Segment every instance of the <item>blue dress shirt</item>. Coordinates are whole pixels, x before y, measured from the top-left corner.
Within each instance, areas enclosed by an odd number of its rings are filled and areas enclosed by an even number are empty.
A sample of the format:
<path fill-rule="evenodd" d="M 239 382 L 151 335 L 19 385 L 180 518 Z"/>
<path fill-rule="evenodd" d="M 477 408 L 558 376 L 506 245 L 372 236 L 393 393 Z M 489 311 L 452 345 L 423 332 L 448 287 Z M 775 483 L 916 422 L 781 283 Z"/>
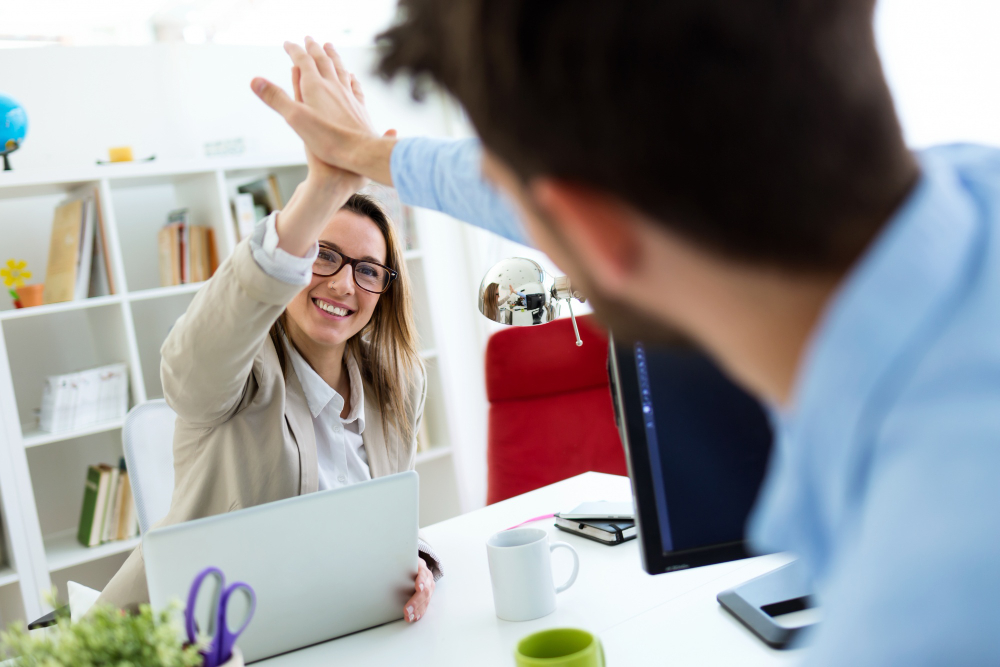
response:
<path fill-rule="evenodd" d="M 750 538 L 759 550 L 796 552 L 810 572 L 824 607 L 824 620 L 810 638 L 809 665 L 851 666 L 878 665 L 1000 665 L 1000 150 L 954 145 L 921 152 L 921 181 L 840 286 L 812 338 L 797 379 L 789 409 L 773 411 L 777 441 L 765 484 L 750 522 Z M 392 154 L 392 175 L 403 202 L 436 209 L 514 240 L 525 240 L 510 203 L 481 181 L 478 142 L 416 139 L 400 141 Z"/>

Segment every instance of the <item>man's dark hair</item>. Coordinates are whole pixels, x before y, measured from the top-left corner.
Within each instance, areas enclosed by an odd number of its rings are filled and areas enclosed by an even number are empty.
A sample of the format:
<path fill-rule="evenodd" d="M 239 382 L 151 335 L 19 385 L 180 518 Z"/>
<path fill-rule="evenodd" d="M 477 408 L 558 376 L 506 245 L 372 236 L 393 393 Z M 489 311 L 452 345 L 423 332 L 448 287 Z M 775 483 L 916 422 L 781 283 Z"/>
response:
<path fill-rule="evenodd" d="M 487 147 L 526 180 L 543 174 L 589 185 L 615 194 L 683 236 L 730 256 L 799 269 L 841 269 L 855 259 L 911 185 L 917 170 L 905 147 L 875 47 L 872 25 L 873 0 L 400 0 L 401 22 L 380 36 L 382 74 L 387 77 L 402 73 L 416 76 L 416 92 L 430 78 L 460 100 Z"/>

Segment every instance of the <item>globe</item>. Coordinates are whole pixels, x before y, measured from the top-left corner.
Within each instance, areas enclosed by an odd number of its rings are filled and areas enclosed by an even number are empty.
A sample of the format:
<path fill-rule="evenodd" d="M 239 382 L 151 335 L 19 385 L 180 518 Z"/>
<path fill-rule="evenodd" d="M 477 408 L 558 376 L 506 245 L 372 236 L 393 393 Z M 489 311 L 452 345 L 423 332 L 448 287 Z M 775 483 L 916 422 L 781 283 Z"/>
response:
<path fill-rule="evenodd" d="M 18 149 L 22 144 L 26 135 L 28 126 L 27 114 L 22 106 L 13 98 L 0 94 L 0 153 L 3 157 L 4 165 L 4 170 L 10 170 L 8 155 Z"/>

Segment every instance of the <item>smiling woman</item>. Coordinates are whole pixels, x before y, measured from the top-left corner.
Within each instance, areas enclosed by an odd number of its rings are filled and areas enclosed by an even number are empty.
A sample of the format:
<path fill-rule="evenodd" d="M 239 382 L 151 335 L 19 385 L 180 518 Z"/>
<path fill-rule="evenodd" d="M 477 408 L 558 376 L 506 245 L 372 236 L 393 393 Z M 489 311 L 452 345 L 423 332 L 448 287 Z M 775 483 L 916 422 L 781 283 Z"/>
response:
<path fill-rule="evenodd" d="M 402 440 L 411 441 L 414 436 L 406 422 L 389 423 L 389 414 L 403 415 L 406 411 L 406 397 L 400 379 L 400 370 L 416 368 L 420 365 L 412 313 L 411 289 L 401 246 L 393 225 L 377 202 L 367 195 L 355 194 L 342 207 L 320 235 L 318 254 L 312 268 L 312 281 L 288 306 L 270 332 L 283 367 L 286 362 L 285 346 L 277 344 L 286 336 L 297 351 L 305 357 L 322 377 L 346 399 L 342 417 L 348 418 L 351 394 L 350 382 L 336 368 L 326 371 L 324 358 L 334 359 L 337 367 L 345 351 L 358 361 L 362 377 L 370 384 L 380 405 L 391 407 L 381 413 L 383 429 L 400 428 Z M 345 255 L 348 251 L 362 259 L 354 259 Z"/>
<path fill-rule="evenodd" d="M 169 525 L 326 489 L 338 488 L 415 468 L 416 437 L 423 414 L 427 383 L 416 345 L 410 287 L 402 251 L 391 220 L 373 199 L 355 192 L 364 185 L 364 178 L 320 163 L 307 151 L 309 174 L 285 207 L 262 220 L 197 294 L 160 349 L 164 397 L 177 414 L 174 436 L 175 487 L 169 512 L 160 525 Z M 132 554 L 102 593 L 101 601 L 128 607 L 148 600 L 141 547 Z M 404 618 L 413 623 L 424 615 L 442 568 L 432 549 L 421 540 L 413 593 L 404 606 Z M 351 112 L 368 122 L 359 90 L 335 75 L 326 83 L 354 101 Z M 321 49 L 310 55 L 332 74 L 333 62 Z"/>

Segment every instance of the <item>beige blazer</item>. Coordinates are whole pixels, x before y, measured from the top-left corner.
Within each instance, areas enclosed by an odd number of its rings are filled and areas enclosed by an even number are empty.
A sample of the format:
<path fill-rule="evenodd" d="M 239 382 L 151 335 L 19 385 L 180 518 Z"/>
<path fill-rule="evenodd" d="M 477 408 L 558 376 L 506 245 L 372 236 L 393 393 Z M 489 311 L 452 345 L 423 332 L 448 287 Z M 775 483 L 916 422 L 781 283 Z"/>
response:
<path fill-rule="evenodd" d="M 287 305 L 302 288 L 269 277 L 253 259 L 248 241 L 243 241 L 200 290 L 183 316 L 175 323 L 162 347 L 161 378 L 166 402 L 178 413 L 173 444 L 175 485 L 169 512 L 157 525 L 169 525 L 318 491 L 318 464 L 313 422 L 303 390 L 290 362 L 283 370 L 268 331 Z M 413 469 L 416 455 L 416 438 L 406 443 L 382 429 L 381 407 L 374 402 L 374 391 L 365 385 L 366 426 L 362 436 L 373 478 Z M 102 593 L 99 602 L 132 608 L 149 600 L 141 546 L 135 549 Z M 406 416 L 417 434 L 426 396 L 426 378 L 422 368 L 411 390 L 413 413 Z M 423 541 L 420 552 L 438 578 L 441 574 L 440 563 Z"/>

